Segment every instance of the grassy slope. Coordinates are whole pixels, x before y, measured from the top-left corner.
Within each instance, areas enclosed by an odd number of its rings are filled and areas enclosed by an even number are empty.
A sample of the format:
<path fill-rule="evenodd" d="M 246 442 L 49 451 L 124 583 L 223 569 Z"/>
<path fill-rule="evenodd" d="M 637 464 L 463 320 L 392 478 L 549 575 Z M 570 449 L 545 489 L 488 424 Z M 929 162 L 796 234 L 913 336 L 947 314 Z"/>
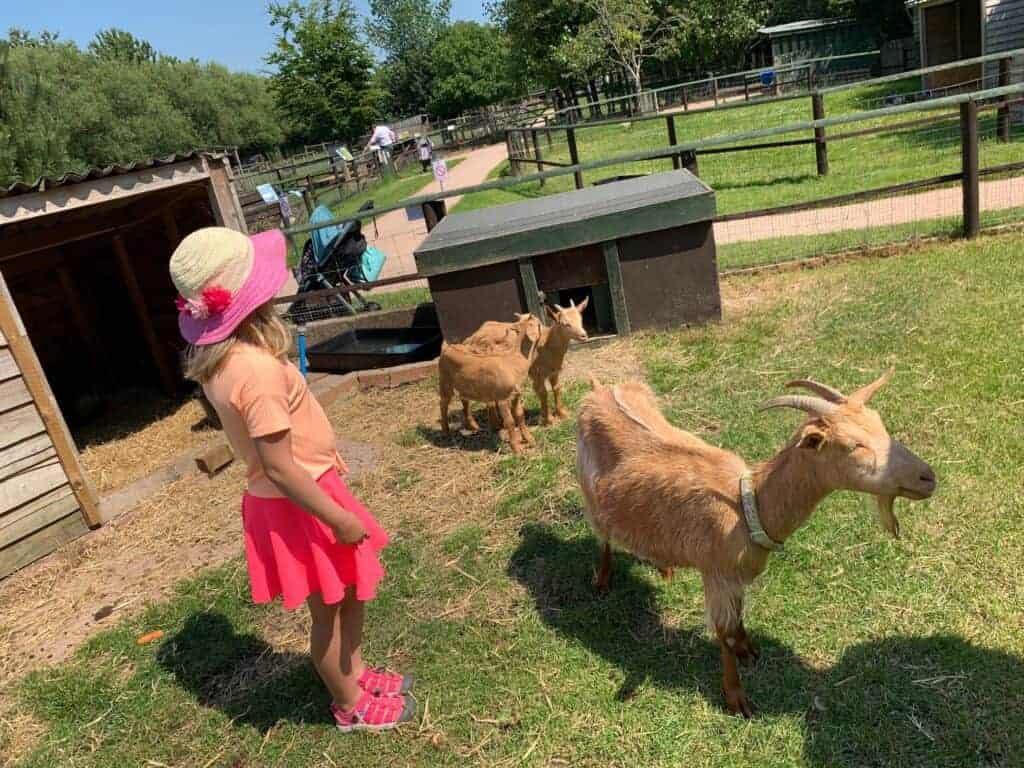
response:
<path fill-rule="evenodd" d="M 873 136 L 833 142 L 829 145 L 830 175 L 817 177 L 814 148 L 808 145 L 700 157 L 700 176 L 716 191 L 719 213 L 732 213 L 821 198 L 955 172 L 960 170 L 959 122 L 955 118 L 947 123 L 922 127 L 899 134 Z M 745 108 L 676 116 L 678 140 L 682 142 L 786 125 L 811 119 L 809 98 Z M 664 121 L 655 120 L 576 129 L 579 157 L 585 162 L 643 149 L 668 145 Z M 831 117 L 879 107 L 879 98 L 891 92 L 914 90 L 915 84 L 905 81 L 897 85 L 856 88 L 827 96 L 825 113 Z M 572 175 L 548 180 L 544 187 L 535 182 L 509 189 L 472 195 L 459 210 L 484 207 L 573 189 Z M 980 125 L 982 167 L 1020 160 L 1020 133 L 1007 145 L 995 141 L 995 113 L 985 112 Z M 652 161 L 613 166 L 586 173 L 586 183 L 622 174 L 659 172 L 671 169 L 670 161 Z M 569 156 L 564 134 L 555 134 L 553 147 L 541 141 L 544 158 L 568 162 Z M 925 113 L 867 121 L 832 131 L 859 130 L 873 126 L 917 119 Z M 805 138 L 809 135 L 790 134 L 773 140 Z M 534 170 L 529 164 L 524 164 L 524 174 Z"/>
<path fill-rule="evenodd" d="M 226 765 L 249 766 L 372 765 L 726 766 L 1012 765 L 1024 751 L 1019 715 L 1024 702 L 1024 633 L 1018 608 L 1024 599 L 1024 493 L 1017 478 L 1022 452 L 1019 333 L 1024 274 L 1017 236 L 932 247 L 898 259 L 864 262 L 815 271 L 731 281 L 732 315 L 710 328 L 636 336 L 632 342 L 671 420 L 754 461 L 768 456 L 796 424 L 795 415 L 759 413 L 756 406 L 799 373 L 851 390 L 894 362 L 899 373 L 876 402 L 892 432 L 934 464 L 942 487 L 933 501 L 899 506 L 904 538 L 893 542 L 879 529 L 869 500 L 846 493 L 832 496 L 772 563 L 750 596 L 747 625 L 764 652 L 758 666 L 743 673 L 759 716 L 749 723 L 722 714 L 717 688 L 718 653 L 703 634 L 699 579 L 685 571 L 666 585 L 646 566 L 618 556 L 614 592 L 601 600 L 589 588 L 595 544 L 580 516 L 574 481 L 572 423 L 537 431 L 539 446 L 524 458 L 459 453 L 438 439 L 426 408 L 396 433 L 374 435 L 399 452 L 393 505 L 406 510 L 387 555 L 389 578 L 367 621 L 367 652 L 416 672 L 422 721 L 388 738 L 338 737 L 323 717 L 326 697 L 302 655 L 271 652 L 266 643 L 292 625 L 278 607 L 255 608 L 247 600 L 244 571 L 236 561 L 181 585 L 177 597 L 96 638 L 69 663 L 31 677 L 21 686 L 14 718 L 34 717 L 43 732 L 20 766 Z M 419 503 L 431 460 L 470 462 L 474 477 L 449 481 L 501 490 L 497 506 L 481 506 L 469 492 L 455 531 L 441 536 L 434 511 Z M 138 647 L 133 637 L 155 626 L 168 632 L 161 644 Z M 402 390 L 401 402 L 430 402 L 430 384 Z M 576 406 L 585 387 L 571 383 L 567 397 Z"/>

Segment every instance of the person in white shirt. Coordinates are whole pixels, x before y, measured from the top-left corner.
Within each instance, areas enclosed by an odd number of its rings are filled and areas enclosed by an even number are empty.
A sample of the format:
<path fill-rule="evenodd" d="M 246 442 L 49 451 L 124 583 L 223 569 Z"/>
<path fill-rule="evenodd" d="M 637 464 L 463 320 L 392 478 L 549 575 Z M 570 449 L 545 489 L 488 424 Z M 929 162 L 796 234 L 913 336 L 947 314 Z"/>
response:
<path fill-rule="evenodd" d="M 382 165 L 386 165 L 390 163 L 390 148 L 396 140 L 396 135 L 387 125 L 382 124 L 376 126 L 366 147 L 367 151 L 371 149 L 376 152 L 378 159 Z"/>
<path fill-rule="evenodd" d="M 421 136 L 418 132 L 415 136 L 417 149 L 423 172 L 430 170 L 433 148 L 433 144 L 429 136 Z"/>

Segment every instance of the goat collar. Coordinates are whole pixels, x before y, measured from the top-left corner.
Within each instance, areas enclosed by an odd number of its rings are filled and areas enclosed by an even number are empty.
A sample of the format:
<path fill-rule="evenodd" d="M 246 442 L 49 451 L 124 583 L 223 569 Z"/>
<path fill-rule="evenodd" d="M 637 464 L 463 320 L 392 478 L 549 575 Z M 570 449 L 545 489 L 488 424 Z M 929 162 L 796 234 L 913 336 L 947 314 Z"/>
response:
<path fill-rule="evenodd" d="M 740 477 L 740 494 L 745 520 L 752 540 L 758 545 L 770 551 L 779 551 L 783 549 L 783 544 L 775 541 L 769 537 L 763 528 L 758 513 L 756 495 L 753 484 L 753 477 L 751 471 L 746 471 Z"/>

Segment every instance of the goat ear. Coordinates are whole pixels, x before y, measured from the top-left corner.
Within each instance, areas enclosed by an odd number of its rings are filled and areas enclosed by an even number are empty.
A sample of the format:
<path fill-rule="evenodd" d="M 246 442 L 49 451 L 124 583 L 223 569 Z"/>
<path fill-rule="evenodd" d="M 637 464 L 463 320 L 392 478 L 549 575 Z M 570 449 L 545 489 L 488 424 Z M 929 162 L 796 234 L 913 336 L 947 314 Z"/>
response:
<path fill-rule="evenodd" d="M 881 375 L 877 380 L 859 389 L 848 397 L 848 401 L 862 405 L 867 404 L 876 393 L 880 389 L 889 381 L 893 374 L 895 369 L 892 365 L 888 370 Z"/>
<path fill-rule="evenodd" d="M 818 425 L 812 423 L 805 426 L 797 443 L 798 447 L 803 449 L 820 450 L 827 443 L 828 435 L 827 431 Z"/>
<path fill-rule="evenodd" d="M 589 295 L 583 299 L 583 301 L 576 307 L 581 313 L 585 310 L 588 305 L 589 301 Z"/>

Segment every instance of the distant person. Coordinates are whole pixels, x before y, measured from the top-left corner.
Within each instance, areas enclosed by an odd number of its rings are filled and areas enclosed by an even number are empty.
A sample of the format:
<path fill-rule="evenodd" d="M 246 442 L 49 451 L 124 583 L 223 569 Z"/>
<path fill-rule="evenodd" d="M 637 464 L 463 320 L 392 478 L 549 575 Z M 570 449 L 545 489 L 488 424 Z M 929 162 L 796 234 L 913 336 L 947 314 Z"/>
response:
<path fill-rule="evenodd" d="M 375 127 L 370 139 L 366 147 L 367 150 L 373 150 L 382 166 L 390 164 L 391 156 L 391 147 L 398 138 L 388 125 L 382 124 Z"/>
<path fill-rule="evenodd" d="M 434 144 L 427 135 L 421 136 L 418 132 L 415 136 L 417 149 L 423 172 L 427 172 L 430 168 Z"/>
<path fill-rule="evenodd" d="M 412 684 L 411 678 L 365 664 L 361 651 L 364 605 L 373 599 L 385 572 L 378 557 L 389 537 L 341 478 L 348 470 L 337 451 L 333 427 L 299 371 L 287 358 L 292 336 L 272 303 L 280 292 L 290 293 L 286 241 L 280 229 L 249 236 L 223 227 L 207 227 L 192 232 L 178 245 L 170 260 L 169 273 L 180 295 L 177 301 L 179 330 L 188 344 L 186 377 L 199 383 L 218 416 L 232 449 L 247 464 L 247 487 L 242 500 L 242 526 L 252 602 L 266 603 L 280 596 L 286 611 L 307 604 L 311 617 L 310 647 L 313 664 L 332 698 L 330 709 L 334 721 L 343 732 L 389 729 L 412 718 L 416 702 L 406 694 Z"/>

